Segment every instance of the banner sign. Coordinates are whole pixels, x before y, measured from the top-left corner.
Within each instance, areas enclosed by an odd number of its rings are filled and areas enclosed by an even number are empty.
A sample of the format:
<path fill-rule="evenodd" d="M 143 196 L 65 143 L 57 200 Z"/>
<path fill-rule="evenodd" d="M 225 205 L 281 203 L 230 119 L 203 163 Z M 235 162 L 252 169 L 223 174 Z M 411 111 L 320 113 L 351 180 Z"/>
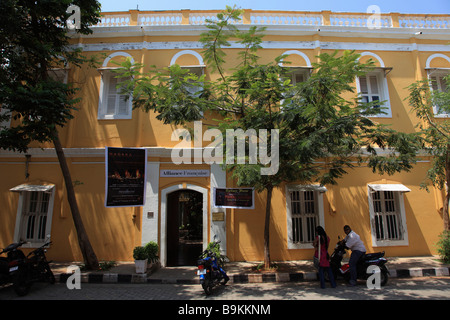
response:
<path fill-rule="evenodd" d="M 225 208 L 250 209 L 254 209 L 254 188 L 214 188 L 214 207 Z"/>
<path fill-rule="evenodd" d="M 106 186 L 105 203 L 105 207 L 132 207 L 143 206 L 145 199 L 147 152 L 147 150 L 142 148 L 125 148 L 105 147 L 106 179 L 105 188 Z"/>
<path fill-rule="evenodd" d="M 210 175 L 210 171 L 208 170 L 200 170 L 196 169 L 184 170 L 167 170 L 164 169 L 160 170 L 160 177 L 175 177 L 173 178 L 182 177 L 209 177 Z"/>

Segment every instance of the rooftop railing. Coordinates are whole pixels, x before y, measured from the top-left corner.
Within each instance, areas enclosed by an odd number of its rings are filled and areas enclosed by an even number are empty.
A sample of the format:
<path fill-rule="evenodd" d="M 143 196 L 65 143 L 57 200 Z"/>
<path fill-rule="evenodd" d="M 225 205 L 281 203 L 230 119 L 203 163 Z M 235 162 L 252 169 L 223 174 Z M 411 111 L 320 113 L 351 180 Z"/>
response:
<path fill-rule="evenodd" d="M 362 27 L 387 28 L 450 29 L 450 15 L 426 14 L 415 14 L 383 13 L 379 15 L 375 15 L 368 13 L 338 13 L 329 11 L 311 12 L 284 11 L 245 10 L 241 20 L 235 22 L 236 24 L 253 25 L 268 25 L 291 26 L 295 25 L 308 26 Z M 127 12 L 108 12 L 102 13 L 102 17 L 100 22 L 95 27 L 149 26 L 199 25 L 205 25 L 207 19 L 216 19 L 216 15 L 221 11 L 205 10 L 156 11 L 147 11 L 131 10 Z"/>

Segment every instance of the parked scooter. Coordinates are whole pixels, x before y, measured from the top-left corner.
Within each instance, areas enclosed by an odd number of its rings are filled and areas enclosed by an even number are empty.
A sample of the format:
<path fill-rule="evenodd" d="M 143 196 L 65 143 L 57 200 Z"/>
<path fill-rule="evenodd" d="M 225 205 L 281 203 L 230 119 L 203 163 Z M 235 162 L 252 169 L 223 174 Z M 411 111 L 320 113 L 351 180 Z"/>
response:
<path fill-rule="evenodd" d="M 214 241 L 210 248 L 206 249 L 200 256 L 198 262 L 198 267 L 197 274 L 200 278 L 200 282 L 206 294 L 206 295 L 210 295 L 214 287 L 221 283 L 224 285 L 230 280 L 223 268 L 224 262 L 222 257 L 217 255 L 214 251 L 218 250 L 220 241 Z"/>
<path fill-rule="evenodd" d="M 48 241 L 40 247 L 32 251 L 24 258 L 15 260 L 10 263 L 10 275 L 13 281 L 13 287 L 16 293 L 20 296 L 28 294 L 32 284 L 35 282 L 44 281 L 53 284 L 55 283 L 55 277 L 49 265 L 50 261 L 48 261 L 45 255 L 46 249 L 44 248 L 52 243 Z"/>
<path fill-rule="evenodd" d="M 388 259 L 384 258 L 385 251 L 381 252 L 365 254 L 358 260 L 357 265 L 357 278 L 367 280 L 371 274 L 367 273 L 369 266 L 374 265 L 379 267 L 380 271 L 380 284 L 383 286 L 388 282 L 389 272 L 385 265 Z M 340 275 L 342 275 L 346 281 L 350 281 L 350 268 L 348 263 L 341 265 L 342 260 L 345 253 L 348 248 L 346 247 L 345 242 L 338 237 L 339 241 L 338 241 L 333 253 L 330 257 L 330 266 L 332 269 L 335 279 Z"/>
<path fill-rule="evenodd" d="M 26 259 L 24 254 L 21 250 L 17 249 L 27 242 L 20 241 L 20 242 L 11 244 L 2 250 L 0 254 L 6 253 L 8 257 L 0 257 L 0 285 L 3 285 L 14 282 L 10 273 L 16 270 L 17 261 L 21 259 Z"/>

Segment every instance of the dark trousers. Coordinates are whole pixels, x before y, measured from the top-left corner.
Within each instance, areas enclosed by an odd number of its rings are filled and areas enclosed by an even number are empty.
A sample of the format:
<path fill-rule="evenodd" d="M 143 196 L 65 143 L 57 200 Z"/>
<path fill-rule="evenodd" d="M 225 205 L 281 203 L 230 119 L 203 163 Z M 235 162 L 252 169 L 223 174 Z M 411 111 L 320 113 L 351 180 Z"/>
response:
<path fill-rule="evenodd" d="M 324 270 L 327 270 L 329 277 L 330 283 L 332 288 L 336 288 L 336 284 L 331 267 L 323 267 L 319 266 L 318 270 L 321 287 L 321 288 L 325 288 Z"/>
<path fill-rule="evenodd" d="M 357 276 L 357 268 L 356 266 L 358 261 L 365 253 L 365 252 L 354 250 L 352 253 L 349 261 L 350 273 L 351 278 L 350 279 L 350 284 L 354 285 L 356 284 Z"/>

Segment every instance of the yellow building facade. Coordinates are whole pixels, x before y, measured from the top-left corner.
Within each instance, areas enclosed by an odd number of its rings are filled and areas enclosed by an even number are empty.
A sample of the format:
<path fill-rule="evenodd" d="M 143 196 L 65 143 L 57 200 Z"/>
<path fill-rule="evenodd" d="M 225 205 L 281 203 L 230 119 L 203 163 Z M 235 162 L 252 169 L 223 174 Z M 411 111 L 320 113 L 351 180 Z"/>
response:
<path fill-rule="evenodd" d="M 76 82 L 81 88 L 79 95 L 82 99 L 74 118 L 59 132 L 68 161 L 82 218 L 94 249 L 100 260 L 132 261 L 133 247 L 154 241 L 159 244 L 162 265 L 176 265 L 192 263 L 179 257 L 188 254 L 196 258 L 197 252 L 215 237 L 221 240 L 221 248 L 231 261 L 255 261 L 263 259 L 265 192 L 253 194 L 254 207 L 249 209 L 215 207 L 215 190 L 237 187 L 219 164 L 195 163 L 175 164 L 171 156 L 173 149 L 180 142 L 170 138 L 176 128 L 156 120 L 155 113 L 132 109 L 131 101 L 127 101 L 115 91 L 116 80 L 110 70 L 118 66 L 112 62 L 126 59 L 161 68 L 177 64 L 210 79 L 218 76 L 205 67 L 199 35 L 206 31 L 205 19 L 214 17 L 218 12 L 185 10 L 155 12 L 131 10 L 127 12 L 104 13 L 101 21 L 89 36 L 72 35 L 73 46 L 82 48 L 86 56 L 97 55 L 100 60 L 99 68 L 70 68 L 58 71 L 62 81 Z M 373 16 L 355 13 L 262 11 L 246 10 L 238 27 L 243 28 L 253 25 L 267 26 L 260 53 L 263 62 L 268 62 L 282 54 L 287 54 L 292 67 L 296 67 L 294 81 L 301 81 L 313 71 L 311 67 L 321 53 L 356 49 L 362 60 L 373 59 L 377 68 L 365 76 L 354 80 L 356 89 L 367 100 L 385 100 L 389 113 L 375 118 L 381 123 L 390 124 L 395 130 L 413 132 L 418 121 L 407 102 L 407 86 L 418 80 L 429 78 L 437 82 L 436 90 L 444 90 L 442 77 L 450 72 L 450 15 L 406 15 L 397 13 L 381 14 L 373 25 Z M 334 243 L 347 223 L 359 234 L 369 252 L 385 250 L 387 256 L 415 256 L 436 254 L 435 244 L 443 228 L 442 216 L 443 192 L 432 187 L 429 193 L 419 188 L 430 165 L 429 158 L 423 157 L 411 172 L 385 176 L 374 174 L 367 168 L 353 169 L 334 186 L 284 184 L 273 191 L 270 252 L 272 260 L 311 259 L 313 254 L 312 239 L 314 226 L 322 225 Z M 51 145 L 32 145 L 27 155 L 0 150 L 0 189 L 1 217 L 0 248 L 23 238 L 29 242 L 26 246 L 33 248 L 43 243 L 43 237 L 49 234 L 53 242 L 48 251 L 49 258 L 56 261 L 82 261 L 59 163 Z M 135 207 L 105 207 L 105 147 L 144 148 L 147 152 L 147 169 L 144 205 Z M 239 48 L 233 43 L 227 51 L 227 65 L 231 67 Z M 441 114 L 436 108 L 436 117 L 441 121 L 448 121 L 448 114 Z"/>

